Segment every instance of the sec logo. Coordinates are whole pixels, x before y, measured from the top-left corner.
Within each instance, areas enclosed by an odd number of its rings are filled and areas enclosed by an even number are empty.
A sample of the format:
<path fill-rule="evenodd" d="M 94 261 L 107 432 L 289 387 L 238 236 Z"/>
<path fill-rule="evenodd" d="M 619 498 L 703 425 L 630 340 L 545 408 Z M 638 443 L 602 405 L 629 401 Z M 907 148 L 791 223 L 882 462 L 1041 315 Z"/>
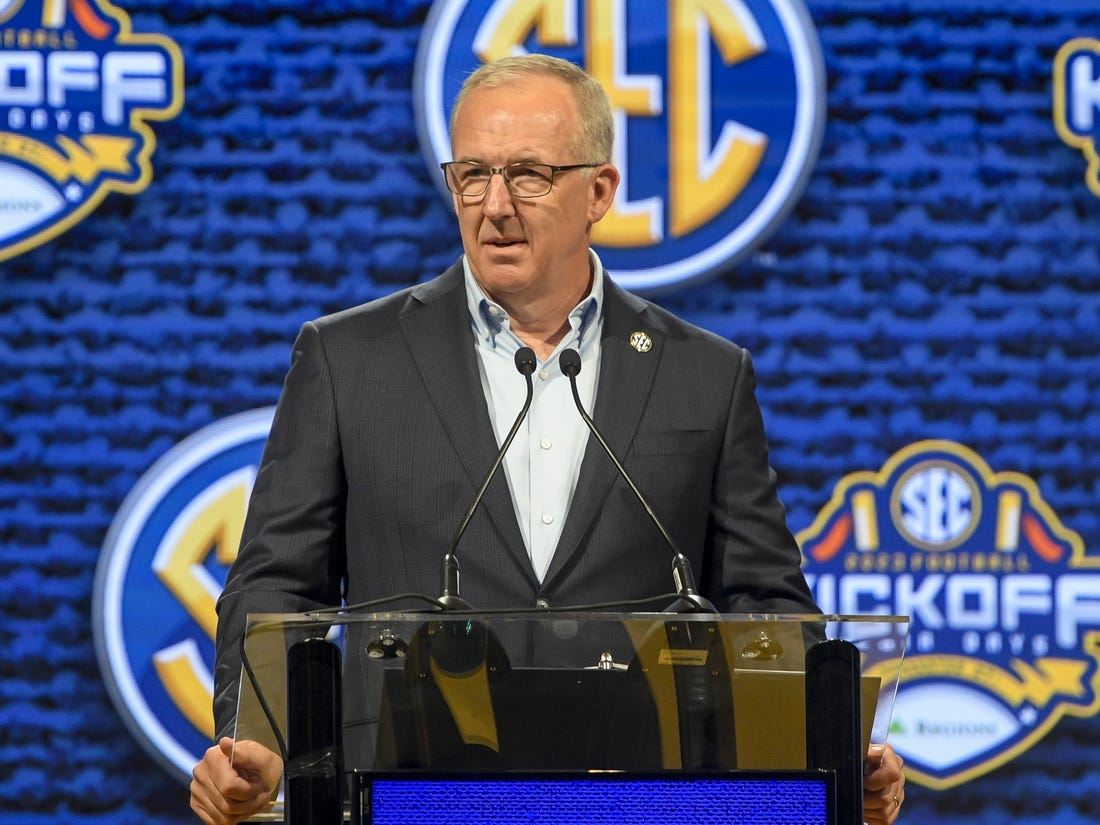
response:
<path fill-rule="evenodd" d="M 451 158 L 448 125 L 451 103 L 466 76 L 481 63 L 511 55 L 539 51 L 583 65 L 607 90 L 617 122 L 613 161 L 623 175 L 613 208 L 593 229 L 593 242 L 614 278 L 628 288 L 651 292 L 719 274 L 753 250 L 779 225 L 801 193 L 815 161 L 824 124 L 825 84 L 820 48 L 807 12 L 798 0 L 674 0 L 635 5 L 597 0 L 436 0 L 421 38 L 414 83 L 414 99 L 422 148 L 432 171 Z M 559 164 L 575 159 L 544 159 Z M 440 176 L 439 189 L 450 200 Z"/>
<path fill-rule="evenodd" d="M 891 501 L 891 512 L 899 528 L 912 544 L 929 549 L 949 549 L 962 543 L 980 520 L 981 502 L 978 485 L 972 477 L 955 465 L 944 462 L 924 462 L 911 469 L 899 482 Z"/>
<path fill-rule="evenodd" d="M 109 529 L 97 568 L 93 609 L 94 634 L 101 671 L 118 712 L 138 742 L 168 770 L 188 780 L 192 768 L 212 741 L 213 643 L 216 624 L 215 603 L 237 550 L 249 495 L 273 415 L 271 407 L 231 417 L 194 433 L 155 463 L 127 497 Z"/>

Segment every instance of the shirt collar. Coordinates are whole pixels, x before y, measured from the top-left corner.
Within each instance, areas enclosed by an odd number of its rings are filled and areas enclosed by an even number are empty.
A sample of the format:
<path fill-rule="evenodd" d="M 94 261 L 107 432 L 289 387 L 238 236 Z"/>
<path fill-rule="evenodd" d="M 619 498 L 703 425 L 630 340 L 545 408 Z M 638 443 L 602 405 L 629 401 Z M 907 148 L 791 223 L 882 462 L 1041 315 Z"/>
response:
<path fill-rule="evenodd" d="M 503 307 L 489 299 L 473 276 L 465 254 L 462 259 L 468 311 L 477 340 L 494 348 L 503 341 L 510 341 L 510 349 L 517 349 L 524 344 L 510 330 L 510 319 Z M 602 306 L 604 293 L 604 270 L 596 251 L 589 249 L 592 271 L 592 283 L 589 293 L 570 313 L 568 321 L 577 338 L 576 346 L 582 347 L 586 335 L 592 328 Z"/>

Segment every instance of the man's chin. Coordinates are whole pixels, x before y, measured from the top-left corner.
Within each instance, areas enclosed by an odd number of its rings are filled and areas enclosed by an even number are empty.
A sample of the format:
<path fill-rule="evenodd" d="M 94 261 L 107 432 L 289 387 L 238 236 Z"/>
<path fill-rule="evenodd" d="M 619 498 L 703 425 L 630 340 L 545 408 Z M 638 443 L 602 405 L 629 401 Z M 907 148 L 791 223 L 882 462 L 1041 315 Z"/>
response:
<path fill-rule="evenodd" d="M 475 272 L 477 279 L 485 291 L 489 293 L 512 293 L 526 289 L 531 283 L 533 279 L 529 270 L 525 267 L 512 263 L 485 261 Z"/>

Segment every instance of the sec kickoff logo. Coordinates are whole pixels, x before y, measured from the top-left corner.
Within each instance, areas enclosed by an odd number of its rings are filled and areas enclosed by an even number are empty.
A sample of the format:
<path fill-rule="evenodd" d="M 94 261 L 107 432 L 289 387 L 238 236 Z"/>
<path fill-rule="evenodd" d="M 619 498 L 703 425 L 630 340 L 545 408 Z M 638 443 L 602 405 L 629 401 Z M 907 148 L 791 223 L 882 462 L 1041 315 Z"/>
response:
<path fill-rule="evenodd" d="M 1085 177 L 1086 183 L 1092 193 L 1100 198 L 1100 40 L 1082 37 L 1071 40 L 1060 48 L 1054 60 L 1053 81 L 1053 120 L 1058 134 L 1067 145 L 1080 150 L 1086 158 L 1087 166 Z"/>
<path fill-rule="evenodd" d="M 607 89 L 616 117 L 616 143 L 613 160 L 623 177 L 613 208 L 594 229 L 593 242 L 615 280 L 630 288 L 655 291 L 713 275 L 728 268 L 763 241 L 784 218 L 800 194 L 815 161 L 824 124 L 825 86 L 820 48 L 810 19 L 799 0 L 670 0 L 632 5 L 622 0 L 436 0 L 421 38 L 413 89 L 420 139 L 431 170 L 451 158 L 448 125 L 451 103 L 466 76 L 482 62 L 525 52 L 540 52 L 568 59 L 586 68 Z M 547 162 L 566 163 L 577 159 L 546 158 Z M 440 175 L 439 188 L 449 200 Z"/>
<path fill-rule="evenodd" d="M 965 446 L 945 441 L 921 441 L 892 456 L 878 472 L 859 472 L 844 478 L 812 526 L 797 536 L 806 557 L 807 580 L 824 612 L 902 614 L 911 616 L 910 640 L 895 705 L 890 741 L 906 760 L 906 772 L 914 781 L 935 788 L 949 788 L 992 770 L 1035 745 L 1064 715 L 1094 716 L 1100 708 L 1100 554 L 1086 553 L 1080 536 L 1064 528 L 1031 479 L 1015 472 L 993 472 L 983 459 Z"/>
<path fill-rule="evenodd" d="M 172 119 L 181 109 L 183 97 L 183 62 L 177 45 L 165 36 L 133 33 L 128 15 L 104 0 L 0 0 L 0 262 L 48 241 L 82 220 L 111 192 L 134 194 L 143 191 L 152 179 L 150 158 L 156 142 L 147 121 Z"/>
<path fill-rule="evenodd" d="M 264 409 L 227 418 L 192 435 L 156 462 L 126 498 L 107 535 L 97 568 L 93 612 L 96 647 L 103 676 L 119 713 L 136 739 L 166 768 L 186 779 L 212 740 L 213 642 L 216 625 L 215 602 L 238 548 L 248 498 L 274 411 Z"/>

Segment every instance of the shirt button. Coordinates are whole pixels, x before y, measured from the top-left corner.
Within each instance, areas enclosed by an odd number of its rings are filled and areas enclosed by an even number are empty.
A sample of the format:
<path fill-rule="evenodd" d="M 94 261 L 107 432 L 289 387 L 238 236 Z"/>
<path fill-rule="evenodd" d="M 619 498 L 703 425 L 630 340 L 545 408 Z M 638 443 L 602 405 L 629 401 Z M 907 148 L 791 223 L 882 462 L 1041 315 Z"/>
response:
<path fill-rule="evenodd" d="M 542 609 L 546 609 L 550 607 L 550 604 L 548 600 L 544 598 L 538 598 L 535 603 L 535 606 Z"/>
<path fill-rule="evenodd" d="M 544 513 L 541 517 L 542 524 L 548 525 L 552 524 L 554 519 L 552 515 L 548 513 Z"/>
<path fill-rule="evenodd" d="M 544 450 L 549 450 L 552 446 L 552 441 L 548 438 L 542 438 L 539 443 L 541 448 Z"/>
<path fill-rule="evenodd" d="M 544 369 L 539 372 L 539 378 L 544 381 L 548 380 L 549 376 L 549 370 Z"/>

